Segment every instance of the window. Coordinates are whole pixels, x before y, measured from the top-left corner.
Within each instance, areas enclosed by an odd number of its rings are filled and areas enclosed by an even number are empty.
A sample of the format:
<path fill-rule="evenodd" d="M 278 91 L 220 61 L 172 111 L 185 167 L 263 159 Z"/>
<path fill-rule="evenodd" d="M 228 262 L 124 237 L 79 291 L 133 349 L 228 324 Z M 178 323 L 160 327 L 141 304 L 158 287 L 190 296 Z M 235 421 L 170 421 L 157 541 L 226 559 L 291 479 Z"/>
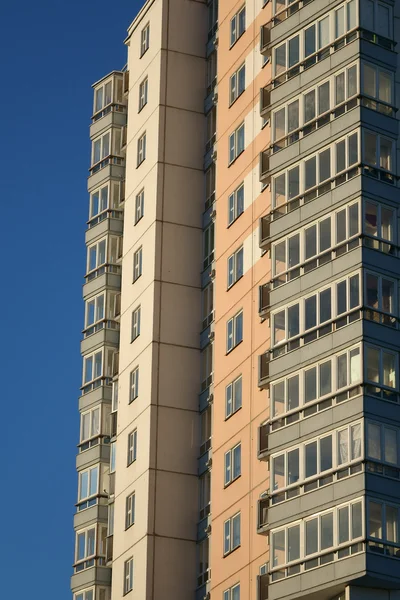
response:
<path fill-rule="evenodd" d="M 135 493 L 132 493 L 126 497 L 126 510 L 125 529 L 127 529 L 133 525 L 135 521 Z"/>
<path fill-rule="evenodd" d="M 137 147 L 137 167 L 139 167 L 144 161 L 146 157 L 146 133 L 144 133 L 138 138 Z"/>
<path fill-rule="evenodd" d="M 203 231 L 203 268 L 206 269 L 211 263 L 214 259 L 214 224 L 213 222 Z"/>
<path fill-rule="evenodd" d="M 226 385 L 225 402 L 225 418 L 229 418 L 242 407 L 242 376 L 240 376 L 227 386 Z"/>
<path fill-rule="evenodd" d="M 93 588 L 91 589 L 85 590 L 75 594 L 74 597 L 75 600 L 94 600 L 94 590 Z"/>
<path fill-rule="evenodd" d="M 87 271 L 88 273 L 98 268 L 106 263 L 106 239 L 102 239 L 102 240 L 93 245 L 88 248 L 88 254 Z"/>
<path fill-rule="evenodd" d="M 228 270 L 228 289 L 235 283 L 243 276 L 243 251 L 244 253 L 243 247 L 241 247 L 231 255 L 228 259 L 228 264 L 227 262 Z"/>
<path fill-rule="evenodd" d="M 351 0 L 344 4 L 337 10 L 330 12 L 281 44 L 273 49 L 273 70 L 274 76 L 279 76 L 287 72 L 287 79 L 300 73 L 300 63 L 303 63 L 304 69 L 308 68 L 317 62 L 329 56 L 329 45 L 335 40 L 343 38 L 334 45 L 335 50 L 354 39 L 353 36 L 341 37 L 357 26 L 356 11 L 356 0 Z"/>
<path fill-rule="evenodd" d="M 296 165 L 285 171 L 277 174 L 272 180 L 273 207 L 277 208 L 289 202 L 298 201 L 298 197 L 304 194 L 306 202 L 330 190 L 333 184 L 338 185 L 346 180 L 346 173 L 351 167 L 359 162 L 358 139 L 358 132 L 356 131 L 337 141 L 333 144 L 320 150 L 317 154 L 308 157 Z M 348 173 L 348 177 L 353 176 L 357 173 L 353 169 Z"/>
<path fill-rule="evenodd" d="M 129 466 L 136 460 L 137 452 L 137 431 L 135 428 L 135 430 L 130 433 L 129 432 L 128 439 L 127 462 L 127 466 Z"/>
<path fill-rule="evenodd" d="M 214 317 L 213 304 L 213 285 L 212 283 L 202 290 L 202 314 L 203 318 L 202 327 L 203 330 L 207 328 L 212 322 Z"/>
<path fill-rule="evenodd" d="M 87 412 L 81 414 L 80 444 L 100 434 L 100 406 Z"/>
<path fill-rule="evenodd" d="M 305 136 L 330 122 L 329 112 L 334 111 L 332 116 L 336 118 L 355 106 L 354 102 L 350 102 L 345 106 L 341 106 L 351 98 L 356 98 L 358 87 L 357 64 L 353 64 L 307 91 L 272 113 L 272 129 L 273 153 L 299 140 L 299 138 Z M 334 109 L 340 105 L 340 108 Z"/>
<path fill-rule="evenodd" d="M 208 56 L 207 61 L 207 95 L 211 93 L 214 88 L 216 84 L 217 78 L 217 54 L 215 50 Z"/>
<path fill-rule="evenodd" d="M 148 49 L 149 47 L 150 24 L 149 23 L 142 29 L 141 34 L 140 57 L 142 57 Z"/>
<path fill-rule="evenodd" d="M 390 252 L 391 248 L 390 244 L 383 244 L 378 240 L 383 240 L 393 242 L 395 241 L 395 213 L 394 209 L 383 205 L 379 203 L 374 203 L 369 200 L 364 203 L 364 232 L 368 237 L 366 240 L 367 245 L 375 249 Z"/>
<path fill-rule="evenodd" d="M 361 346 L 354 346 L 346 350 L 290 375 L 281 380 L 271 383 L 271 389 L 272 419 L 280 417 L 286 413 L 302 407 L 352 386 L 358 385 L 362 381 L 361 360 Z M 311 410 L 309 414 L 313 414 Z"/>
<path fill-rule="evenodd" d="M 394 171 L 393 154 L 393 140 L 384 137 L 369 131 L 363 131 L 363 157 L 365 162 L 369 165 L 388 171 Z M 374 174 L 373 170 L 370 174 Z"/>
<path fill-rule="evenodd" d="M 398 357 L 397 353 L 377 347 L 366 345 L 366 378 L 368 383 L 372 384 L 376 384 L 381 387 L 385 387 L 393 389 L 397 388 L 397 381 Z"/>
<path fill-rule="evenodd" d="M 399 534 L 399 507 L 395 505 L 387 504 L 377 499 L 368 501 L 368 538 L 377 539 L 381 541 L 399 545 L 400 541 Z M 384 554 L 384 549 L 377 544 L 370 544 L 369 548 L 373 551 Z M 395 551 L 394 556 L 398 557 L 398 553 Z"/>
<path fill-rule="evenodd" d="M 85 384 L 89 383 L 89 382 L 99 378 L 102 376 L 103 358 L 103 354 L 102 349 L 92 354 L 84 357 L 83 382 Z"/>
<path fill-rule="evenodd" d="M 398 465 L 399 461 L 398 448 L 399 448 L 398 441 L 399 430 L 397 428 L 386 425 L 382 423 L 371 422 L 367 422 L 367 455 L 369 459 L 387 463 L 391 465 Z"/>
<path fill-rule="evenodd" d="M 114 534 L 114 502 L 112 502 L 108 507 L 108 518 L 107 531 L 107 535 L 110 536 Z"/>
<path fill-rule="evenodd" d="M 110 153 L 111 132 L 107 132 L 92 142 L 92 166 L 98 163 L 102 160 L 109 156 L 111 152 Z"/>
<path fill-rule="evenodd" d="M 141 311 L 141 307 L 139 306 L 133 311 L 132 315 L 131 336 L 131 341 L 134 341 L 140 334 L 140 329 Z"/>
<path fill-rule="evenodd" d="M 139 221 L 144 215 L 144 188 L 136 195 L 135 202 L 135 213 L 134 224 L 136 225 Z"/>
<path fill-rule="evenodd" d="M 209 563 L 209 539 L 208 537 L 198 544 L 198 560 L 199 558 L 198 567 L 198 578 L 197 583 L 199 587 L 209 580 L 210 576 Z"/>
<path fill-rule="evenodd" d="M 304 344 L 312 341 L 319 336 L 316 328 L 320 328 L 325 322 L 330 324 L 321 330 L 320 336 L 332 332 L 332 325 L 331 321 L 335 321 L 336 329 L 347 324 L 348 316 L 338 319 L 339 315 L 345 315 L 360 306 L 360 287 L 359 283 L 360 275 L 357 273 L 333 284 L 307 297 L 302 298 L 297 302 L 287 307 L 281 309 L 271 314 L 273 338 L 271 345 L 275 346 L 310 331 L 308 335 L 304 337 Z M 298 338 L 295 346 L 291 344 L 290 349 L 297 347 L 300 343 Z"/>
<path fill-rule="evenodd" d="M 126 594 L 132 590 L 133 588 L 133 558 L 129 558 L 124 564 L 124 594 Z"/>
<path fill-rule="evenodd" d="M 120 205 L 122 193 L 122 185 L 118 182 L 113 181 L 109 184 L 105 185 L 91 193 L 90 198 L 89 220 L 93 220 L 96 216 L 101 215 L 109 208 L 117 209 Z M 92 225 L 96 224 L 101 219 L 98 219 L 93 221 Z M 103 215 L 104 219 L 107 215 Z"/>
<path fill-rule="evenodd" d="M 110 443 L 110 473 L 114 473 L 116 468 L 116 443 L 115 441 Z"/>
<path fill-rule="evenodd" d="M 85 306 L 85 328 L 88 328 L 94 324 L 104 319 L 105 313 L 105 293 L 103 293 L 91 299 L 86 301 Z"/>
<path fill-rule="evenodd" d="M 79 472 L 78 498 L 78 502 L 80 502 L 97 494 L 98 494 L 99 480 L 99 465 L 91 468 L 84 471 Z"/>
<path fill-rule="evenodd" d="M 218 0 L 212 0 L 208 4 L 208 39 L 211 39 L 217 28 L 218 24 Z"/>
<path fill-rule="evenodd" d="M 130 374 L 130 390 L 129 403 L 130 403 L 138 397 L 139 387 L 139 367 L 136 367 Z"/>
<path fill-rule="evenodd" d="M 211 408 L 209 407 L 201 413 L 200 418 L 200 427 L 201 425 L 200 434 L 200 455 L 204 454 L 211 446 L 212 424 L 212 417 Z"/>
<path fill-rule="evenodd" d="M 237 584 L 226 590 L 223 593 L 223 600 L 240 600 L 240 584 Z"/>
<path fill-rule="evenodd" d="M 392 38 L 392 8 L 388 5 L 382 2 L 375 0 L 363 0 L 360 4 L 361 26 L 369 31 L 373 31 L 386 38 Z"/>
<path fill-rule="evenodd" d="M 93 561 L 96 550 L 96 527 L 92 527 L 76 534 L 76 562 L 84 561 L 93 557 Z M 93 564 L 92 561 L 88 561 L 88 562 Z"/>
<path fill-rule="evenodd" d="M 349 543 L 363 538 L 363 506 L 361 498 L 350 503 L 344 504 L 297 522 L 291 523 L 281 529 L 271 530 L 270 536 L 271 542 L 271 559 L 270 563 L 271 581 L 276 581 L 287 575 L 295 574 L 300 572 L 299 564 L 286 572 L 282 570 L 283 566 L 299 560 L 303 561 L 312 556 L 316 558 L 315 562 L 309 564 L 308 568 L 319 566 L 334 561 L 334 554 L 325 552 L 326 550 L 339 548 L 337 558 L 342 558 L 350 555 Z M 353 546 L 352 554 L 363 549 L 361 543 L 359 548 Z M 325 556 L 318 559 L 317 555 L 323 552 Z"/>
<path fill-rule="evenodd" d="M 199 500 L 200 520 L 210 513 L 210 497 L 211 479 L 211 475 L 209 470 L 203 475 L 199 478 L 200 489 Z"/>
<path fill-rule="evenodd" d="M 386 114 L 393 116 L 393 110 L 389 107 L 394 104 L 393 93 L 393 73 L 383 69 L 375 65 L 364 62 L 362 66 L 363 82 L 362 90 L 364 95 L 369 96 L 364 101 L 364 105 L 374 110 L 377 110 Z"/>
<path fill-rule="evenodd" d="M 324 472 L 336 470 L 354 461 L 359 461 L 362 457 L 362 431 L 361 422 L 348 425 L 333 432 L 327 433 L 315 439 L 306 442 L 296 447 L 292 447 L 284 452 L 271 457 L 271 474 L 272 488 L 274 492 L 305 481 L 310 478 L 315 479 Z M 305 484 L 304 493 L 317 486 L 315 481 L 315 485 Z"/>
<path fill-rule="evenodd" d="M 368 308 L 390 314 L 397 314 L 396 306 L 397 306 L 395 291 L 396 284 L 395 280 L 387 278 L 377 274 L 366 271 L 364 284 L 365 288 L 365 304 Z M 383 321 L 384 324 L 390 324 L 391 320 L 385 317 Z M 376 320 L 373 312 L 370 317 L 372 320 Z"/>
<path fill-rule="evenodd" d="M 229 136 L 229 165 L 244 151 L 245 147 L 245 127 L 244 122 Z"/>
<path fill-rule="evenodd" d="M 228 225 L 231 225 L 244 211 L 244 183 L 242 183 L 233 193 L 229 195 L 228 202 Z"/>
<path fill-rule="evenodd" d="M 148 99 L 148 79 L 147 77 L 140 83 L 139 88 L 139 109 L 139 113 L 147 103 Z"/>
<path fill-rule="evenodd" d="M 305 228 L 272 245 L 272 271 L 274 279 L 273 286 L 277 287 L 325 263 L 332 258 L 331 252 L 334 247 L 360 234 L 359 201 L 342 208 L 332 215 L 326 216 L 319 220 L 312 223 Z M 336 248 L 334 257 L 339 256 L 347 249 L 346 245 Z M 348 244 L 348 250 L 359 244 L 358 240 L 353 240 L 354 244 Z M 302 271 L 299 266 L 303 266 Z"/>
<path fill-rule="evenodd" d="M 208 344 L 201 354 L 202 369 L 201 382 L 201 390 L 203 391 L 211 385 L 213 378 L 213 348 L 212 344 Z"/>
<path fill-rule="evenodd" d="M 240 443 L 224 454 L 224 460 L 224 485 L 226 486 L 231 483 L 238 478 L 241 474 L 241 445 Z"/>
<path fill-rule="evenodd" d="M 234 16 L 231 20 L 230 25 L 230 46 L 232 47 L 243 34 L 246 28 L 246 17 L 245 6 L 243 6 Z"/>
<path fill-rule="evenodd" d="M 239 67 L 236 72 L 231 75 L 230 80 L 230 105 L 232 105 L 235 101 L 245 90 L 245 63 Z"/>
<path fill-rule="evenodd" d="M 94 114 L 100 111 L 107 106 L 112 103 L 112 80 L 109 80 L 102 85 L 96 88 L 94 94 Z"/>
<path fill-rule="evenodd" d="M 238 344 L 242 342 L 243 338 L 243 311 L 241 311 L 227 322 L 227 353 L 234 349 Z"/>
<path fill-rule="evenodd" d="M 215 164 L 214 161 L 207 170 L 205 174 L 206 189 L 205 210 L 207 210 L 213 203 L 215 199 Z"/>
<path fill-rule="evenodd" d="M 135 282 L 142 274 L 142 247 L 141 247 L 134 253 L 133 262 L 133 282 Z"/>
<path fill-rule="evenodd" d="M 210 150 L 213 145 L 215 141 L 216 131 L 216 108 L 215 106 L 207 113 L 206 120 L 206 153 Z"/>
<path fill-rule="evenodd" d="M 240 546 L 240 534 L 241 536 L 240 528 L 241 522 L 240 524 L 241 517 L 240 512 L 234 516 L 224 522 L 224 557 Z"/>

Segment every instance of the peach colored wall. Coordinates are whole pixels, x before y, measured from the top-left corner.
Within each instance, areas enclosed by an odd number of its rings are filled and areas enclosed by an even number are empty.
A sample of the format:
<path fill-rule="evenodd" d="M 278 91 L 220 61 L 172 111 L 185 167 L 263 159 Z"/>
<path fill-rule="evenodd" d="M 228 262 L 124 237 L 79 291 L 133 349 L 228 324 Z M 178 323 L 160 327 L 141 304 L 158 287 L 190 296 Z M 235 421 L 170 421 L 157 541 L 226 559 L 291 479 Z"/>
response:
<path fill-rule="evenodd" d="M 259 153 L 269 144 L 270 134 L 268 125 L 263 130 L 259 109 L 259 89 L 268 83 L 270 76 L 270 64 L 263 66 L 259 52 L 259 27 L 270 19 L 270 3 L 262 10 L 261 0 L 247 0 L 246 5 L 246 31 L 230 50 L 230 20 L 244 3 L 220 0 L 219 11 L 217 138 L 216 211 L 217 212 L 215 241 L 216 268 L 215 293 L 214 391 L 212 444 L 213 460 L 211 487 L 212 530 L 211 553 L 211 595 L 221 599 L 224 590 L 239 582 L 241 586 L 241 600 L 256 599 L 257 576 L 261 565 L 268 561 L 267 537 L 257 534 L 258 498 L 269 486 L 267 463 L 257 460 L 258 426 L 268 415 L 268 392 L 258 389 L 258 357 L 268 346 L 270 333 L 268 320 L 261 322 L 258 313 L 258 286 L 270 280 L 271 268 L 268 255 L 262 256 L 258 246 L 259 218 L 268 212 L 270 204 L 269 188 L 262 192 L 259 180 Z M 241 514 L 241 547 L 223 558 L 223 523 L 240 510 Z M 224 489 L 224 454 L 240 441 L 242 447 L 241 476 Z M 241 409 L 225 421 L 225 387 L 240 374 L 242 375 L 243 396 Z M 244 313 L 243 342 L 226 356 L 226 322 L 242 308 Z M 227 228 L 228 195 L 245 181 L 245 211 L 231 226 Z M 227 291 L 227 259 L 242 244 L 244 248 L 244 276 Z M 232 165 L 228 167 L 228 149 L 229 135 L 243 120 L 245 124 L 245 151 Z M 229 109 L 229 77 L 244 61 L 246 65 L 246 90 Z"/>

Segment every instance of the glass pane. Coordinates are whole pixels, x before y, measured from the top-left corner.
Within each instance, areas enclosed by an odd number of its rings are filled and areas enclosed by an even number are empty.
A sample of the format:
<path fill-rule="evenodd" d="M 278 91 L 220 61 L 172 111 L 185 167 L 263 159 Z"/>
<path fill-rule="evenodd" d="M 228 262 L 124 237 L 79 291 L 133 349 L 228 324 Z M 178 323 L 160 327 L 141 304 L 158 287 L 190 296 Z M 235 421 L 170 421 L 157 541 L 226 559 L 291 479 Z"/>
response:
<path fill-rule="evenodd" d="M 323 252 L 331 247 L 331 218 L 329 217 L 319 223 L 319 252 Z"/>
<path fill-rule="evenodd" d="M 89 472 L 87 471 L 80 474 L 80 481 L 79 500 L 81 500 L 88 497 L 88 490 L 89 476 Z"/>
<path fill-rule="evenodd" d="M 348 428 L 338 431 L 337 437 L 338 449 L 338 463 L 339 465 L 348 463 L 348 456 Z"/>
<path fill-rule="evenodd" d="M 319 396 L 321 397 L 327 394 L 331 393 L 332 389 L 331 378 L 331 362 L 330 360 L 319 365 Z"/>
<path fill-rule="evenodd" d="M 330 87 L 329 81 L 318 87 L 318 114 L 320 115 L 330 110 Z"/>
<path fill-rule="evenodd" d="M 284 241 L 274 246 L 274 275 L 278 275 L 286 270 L 286 242 Z"/>
<path fill-rule="evenodd" d="M 320 324 L 330 320 L 332 315 L 331 314 L 331 288 L 328 288 L 319 294 L 320 306 L 319 311 L 320 309 L 319 322 Z"/>
<path fill-rule="evenodd" d="M 307 57 L 314 53 L 316 50 L 315 29 L 315 25 L 312 26 L 305 30 L 304 34 L 305 44 L 305 57 Z"/>
<path fill-rule="evenodd" d="M 364 160 L 368 163 L 372 165 L 377 165 L 377 153 L 376 146 L 377 136 L 374 134 L 365 131 L 364 136 Z"/>
<path fill-rule="evenodd" d="M 238 515 L 233 518 L 232 522 L 233 526 L 233 546 L 231 547 L 235 548 L 239 546 L 240 544 L 240 515 Z"/>
<path fill-rule="evenodd" d="M 90 482 L 89 495 L 91 496 L 96 494 L 97 493 L 98 485 L 98 467 L 93 468 L 95 469 L 91 469 L 90 474 Z"/>
<path fill-rule="evenodd" d="M 317 322 L 317 299 L 316 295 L 306 299 L 305 302 L 305 329 L 306 331 L 316 326 Z"/>
<path fill-rule="evenodd" d="M 85 361 L 84 382 L 86 383 L 92 380 L 93 376 L 93 357 L 90 357 L 85 359 Z"/>
<path fill-rule="evenodd" d="M 272 538 L 272 547 L 273 567 L 278 566 L 285 563 L 285 531 L 284 530 L 277 532 L 273 533 Z"/>
<path fill-rule="evenodd" d="M 289 199 L 292 199 L 299 195 L 300 191 L 299 184 L 299 167 L 296 167 L 288 171 L 288 193 Z"/>
<path fill-rule="evenodd" d="M 299 479 L 299 448 L 295 449 L 295 450 L 288 452 L 288 465 L 287 470 L 288 468 L 287 479 L 287 486 L 296 483 Z"/>
<path fill-rule="evenodd" d="M 285 174 L 284 174 L 274 178 L 274 206 L 276 207 L 281 205 L 285 203 L 286 199 L 286 185 Z"/>
<path fill-rule="evenodd" d="M 305 164 L 305 190 L 315 187 L 316 183 L 316 157 L 314 157 L 304 162 L 306 163 Z"/>
<path fill-rule="evenodd" d="M 289 527 L 288 530 L 288 556 L 287 558 L 288 562 L 300 559 L 300 527 L 298 524 L 297 526 Z"/>
<path fill-rule="evenodd" d="M 378 94 L 379 100 L 392 104 L 392 79 L 389 73 L 379 70 L 379 77 Z"/>
<path fill-rule="evenodd" d="M 357 67 L 358 66 L 354 65 L 352 67 L 348 69 L 347 74 L 348 81 L 347 82 L 347 96 L 348 98 L 354 96 L 357 92 Z"/>
<path fill-rule="evenodd" d="M 335 11 L 335 39 L 342 36 L 345 32 L 344 23 L 344 7 L 342 7 Z"/>
<path fill-rule="evenodd" d="M 330 40 L 329 29 L 329 16 L 327 16 L 319 21 L 318 24 L 318 49 L 324 48 L 324 47 L 328 45 Z"/>
<path fill-rule="evenodd" d="M 312 91 L 304 95 L 304 123 L 306 123 L 314 119 L 316 115 L 315 114 L 315 90 L 312 90 Z"/>
<path fill-rule="evenodd" d="M 314 554 L 314 553 L 318 552 L 318 519 L 316 518 L 306 522 L 305 532 L 306 536 L 306 555 Z"/>
<path fill-rule="evenodd" d="M 95 95 L 95 112 L 97 112 L 101 110 L 103 106 L 103 88 L 99 88 L 101 89 L 96 90 Z"/>
<path fill-rule="evenodd" d="M 396 430 L 384 427 L 384 460 L 392 464 L 397 464 L 397 456 L 398 452 L 397 447 L 397 434 Z"/>
<path fill-rule="evenodd" d="M 322 472 L 328 470 L 332 468 L 332 435 L 328 435 L 330 436 L 325 437 L 320 440 L 320 471 Z"/>
<path fill-rule="evenodd" d="M 376 77 L 376 69 L 364 63 L 363 68 L 363 89 L 364 93 L 372 97 L 376 98 L 376 90 L 377 86 Z"/>
<path fill-rule="evenodd" d="M 381 426 L 371 423 L 367 423 L 367 436 L 368 456 L 373 459 L 381 461 Z"/>
<path fill-rule="evenodd" d="M 285 43 L 275 49 L 275 74 L 278 75 L 286 70 L 286 45 Z"/>
<path fill-rule="evenodd" d="M 377 236 L 378 232 L 377 230 L 378 216 L 378 209 L 377 205 L 367 202 L 366 201 L 365 208 L 365 221 L 364 225 L 365 229 L 365 233 L 372 236 Z"/>
<path fill-rule="evenodd" d="M 356 502 L 358 503 L 353 504 L 351 508 L 352 522 L 352 540 L 362 536 L 362 506 L 361 502 Z"/>
<path fill-rule="evenodd" d="M 274 476 L 273 481 L 273 489 L 276 490 L 285 487 L 285 473 L 284 469 L 285 463 L 285 455 L 283 454 L 273 459 L 273 472 Z"/>
<path fill-rule="evenodd" d="M 355 425 L 351 426 L 350 430 L 351 444 L 351 461 L 361 457 L 361 427 L 360 423 Z"/>
<path fill-rule="evenodd" d="M 380 355 L 379 350 L 375 348 L 367 347 L 367 353 L 366 351 L 367 357 L 367 380 L 371 382 L 379 383 L 379 363 Z"/>
<path fill-rule="evenodd" d="M 333 546 L 333 513 L 327 513 L 329 514 L 322 515 L 320 525 L 321 529 L 320 533 L 321 543 L 320 550 L 324 550 Z"/>
<path fill-rule="evenodd" d="M 317 386 L 316 377 L 317 372 L 315 367 L 314 367 L 304 372 L 304 378 L 305 392 L 304 402 L 307 403 L 312 401 L 316 399 Z"/>
<path fill-rule="evenodd" d="M 398 542 L 398 508 L 386 504 L 386 539 L 391 542 L 396 543 Z"/>
<path fill-rule="evenodd" d="M 317 242 L 316 225 L 315 225 L 305 230 L 305 258 L 306 260 L 316 255 L 317 253 Z"/>
<path fill-rule="evenodd" d="M 112 82 L 110 81 L 106 83 L 105 88 L 105 100 L 104 105 L 106 106 L 111 103 L 112 99 L 111 90 L 112 86 Z"/>
<path fill-rule="evenodd" d="M 389 8 L 378 2 L 377 7 L 376 31 L 381 35 L 388 38 L 391 37 L 389 30 Z"/>
<path fill-rule="evenodd" d="M 368 536 L 382 539 L 382 504 L 370 501 L 369 504 Z"/>
<path fill-rule="evenodd" d="M 299 304 L 295 304 L 297 305 L 291 306 L 288 310 L 288 338 L 294 337 L 299 334 Z"/>
<path fill-rule="evenodd" d="M 99 212 L 99 192 L 96 192 L 92 194 L 91 199 L 91 207 L 90 216 L 92 217 L 98 214 Z"/>
<path fill-rule="evenodd" d="M 392 241 L 393 240 L 394 222 L 394 213 L 392 210 L 382 207 L 381 212 L 381 238 Z"/>
<path fill-rule="evenodd" d="M 288 379 L 287 388 L 288 397 L 288 410 L 296 409 L 299 405 L 299 375 L 296 375 Z"/>
<path fill-rule="evenodd" d="M 327 149 L 319 154 L 319 183 L 323 182 L 331 178 L 331 167 L 330 148 Z"/>
<path fill-rule="evenodd" d="M 378 277 L 367 272 L 366 277 L 366 303 L 369 307 L 378 309 Z"/>
<path fill-rule="evenodd" d="M 343 171 L 346 167 L 345 143 L 344 139 L 336 144 L 336 173 Z"/>
<path fill-rule="evenodd" d="M 347 386 L 347 354 L 345 353 L 337 356 L 337 385 L 338 389 L 340 389 Z"/>
<path fill-rule="evenodd" d="M 358 162 L 358 134 L 356 133 L 351 135 L 350 135 L 348 139 L 348 166 L 350 166 Z"/>
<path fill-rule="evenodd" d="M 349 282 L 350 300 L 350 304 L 349 308 L 352 309 L 358 306 L 360 302 L 359 297 L 359 275 L 355 275 L 350 278 Z"/>
<path fill-rule="evenodd" d="M 299 100 L 297 100 L 289 105 L 288 108 L 288 133 L 289 133 L 299 128 Z"/>
<path fill-rule="evenodd" d="M 285 311 L 281 311 L 273 316 L 273 321 L 274 345 L 284 340 L 286 335 L 285 332 Z M 228 336 L 229 339 L 229 333 Z"/>
<path fill-rule="evenodd" d="M 347 238 L 346 225 L 346 209 L 343 209 L 336 214 L 336 242 L 339 243 L 343 241 Z"/>
<path fill-rule="evenodd" d="M 359 232 L 359 228 L 358 207 L 358 203 L 351 205 L 348 210 L 349 214 L 349 236 L 351 237 L 355 235 Z"/>
<path fill-rule="evenodd" d="M 356 27 L 357 24 L 356 19 L 356 0 L 351 0 L 351 1 L 347 3 L 347 31 L 348 31 Z"/>
<path fill-rule="evenodd" d="M 394 282 L 383 278 L 382 281 L 382 303 L 381 310 L 390 313 L 394 313 Z"/>
<path fill-rule="evenodd" d="M 380 138 L 380 167 L 388 171 L 392 170 L 392 142 L 389 140 L 384 138 Z"/>
<path fill-rule="evenodd" d="M 284 137 L 285 135 L 285 108 L 283 108 L 275 113 L 274 116 L 274 141 L 278 140 Z"/>
<path fill-rule="evenodd" d="M 240 476 L 241 472 L 241 445 L 237 445 L 233 450 L 233 478 L 236 478 Z"/>
<path fill-rule="evenodd" d="M 347 283 L 346 281 L 343 281 L 337 284 L 337 315 L 339 315 L 346 312 L 347 310 L 347 299 L 346 295 Z"/>
<path fill-rule="evenodd" d="M 337 105 L 343 103 L 345 100 L 345 72 L 341 73 L 335 77 L 335 104 Z"/>
<path fill-rule="evenodd" d="M 299 264 L 300 260 L 300 236 L 301 235 L 297 234 L 288 239 L 288 264 L 287 268 L 293 267 Z"/>
<path fill-rule="evenodd" d="M 273 412 L 273 416 L 279 415 L 283 413 L 285 409 L 285 397 L 284 393 L 285 387 L 285 382 L 283 381 L 279 383 L 272 386 L 272 394 Z"/>
<path fill-rule="evenodd" d="M 305 445 L 305 477 L 307 478 L 317 474 L 317 441 Z"/>
<path fill-rule="evenodd" d="M 396 387 L 396 379 L 395 375 L 396 369 L 396 359 L 395 355 L 384 351 L 382 352 L 383 358 L 383 385 L 394 388 Z"/>
<path fill-rule="evenodd" d="M 293 38 L 289 40 L 289 65 L 288 63 L 289 68 L 295 65 L 299 62 L 299 35 L 298 35 Z"/>
<path fill-rule="evenodd" d="M 361 380 L 361 361 L 360 350 L 361 349 L 357 348 L 350 351 L 350 383 L 352 384 L 357 382 Z"/>
<path fill-rule="evenodd" d="M 339 509 L 338 514 L 338 538 L 339 544 L 346 543 L 349 539 L 349 507 L 344 507 Z"/>
<path fill-rule="evenodd" d="M 87 440 L 90 436 L 90 421 L 91 423 L 90 417 L 90 413 L 85 413 L 87 414 L 82 415 L 81 436 L 81 441 Z"/>

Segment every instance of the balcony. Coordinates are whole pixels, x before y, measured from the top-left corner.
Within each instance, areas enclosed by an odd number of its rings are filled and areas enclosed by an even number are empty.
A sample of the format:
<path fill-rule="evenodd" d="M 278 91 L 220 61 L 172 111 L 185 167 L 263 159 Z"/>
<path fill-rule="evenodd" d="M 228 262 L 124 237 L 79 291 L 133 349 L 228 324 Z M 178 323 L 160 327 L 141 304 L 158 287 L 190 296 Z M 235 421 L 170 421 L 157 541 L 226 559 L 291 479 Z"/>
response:
<path fill-rule="evenodd" d="M 259 286 L 259 313 L 260 317 L 264 319 L 269 316 L 270 306 L 270 283 L 266 283 L 266 284 Z"/>
<path fill-rule="evenodd" d="M 260 218 L 259 223 L 259 231 L 260 233 L 259 246 L 262 250 L 267 251 L 270 249 L 271 225 L 271 213 L 270 213 Z"/>
<path fill-rule="evenodd" d="M 267 573 L 262 575 L 258 576 L 258 594 L 257 596 L 258 600 L 268 600 L 269 596 L 269 577 Z"/>
<path fill-rule="evenodd" d="M 112 562 L 113 556 L 113 535 L 111 535 L 106 538 L 106 563 L 107 565 Z"/>
<path fill-rule="evenodd" d="M 260 89 L 260 116 L 266 119 L 270 119 L 271 107 L 271 89 L 270 85 L 265 86 L 265 87 Z"/>
<path fill-rule="evenodd" d="M 258 522 L 257 533 L 264 533 L 268 525 L 268 514 L 269 500 L 268 496 L 258 499 Z"/>
<path fill-rule="evenodd" d="M 84 338 L 81 342 L 81 354 L 84 355 L 96 349 L 102 345 L 105 344 L 113 346 L 117 348 L 119 344 L 119 323 L 113 320 L 109 320 L 105 319 L 84 330 Z"/>
<path fill-rule="evenodd" d="M 259 428 L 258 433 L 259 437 L 258 440 L 258 460 L 266 459 L 269 451 L 268 441 L 269 427 L 269 423 L 264 423 Z"/>
<path fill-rule="evenodd" d="M 110 414 L 110 437 L 112 438 L 116 437 L 117 433 L 117 417 L 118 413 L 116 412 L 114 412 Z"/>
<path fill-rule="evenodd" d="M 268 351 L 263 354 L 259 356 L 259 380 L 258 387 L 268 387 L 269 383 L 270 361 L 270 352 Z"/>

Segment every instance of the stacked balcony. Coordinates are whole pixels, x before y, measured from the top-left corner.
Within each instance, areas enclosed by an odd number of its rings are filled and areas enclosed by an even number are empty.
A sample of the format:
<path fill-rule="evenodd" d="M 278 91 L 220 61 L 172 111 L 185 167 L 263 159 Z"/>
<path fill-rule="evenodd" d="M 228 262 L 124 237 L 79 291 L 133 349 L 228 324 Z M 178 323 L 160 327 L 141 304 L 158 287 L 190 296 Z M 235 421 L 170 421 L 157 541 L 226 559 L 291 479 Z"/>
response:
<path fill-rule="evenodd" d="M 76 538 L 72 582 L 71 586 L 75 598 L 92 597 L 97 600 L 111 600 L 111 571 L 109 564 L 112 558 L 113 439 L 116 434 L 117 385 L 115 377 L 119 343 L 119 326 L 124 192 L 127 103 L 125 92 L 127 73 L 114 71 L 94 85 L 94 109 L 90 128 L 91 150 L 91 163 L 88 180 L 89 202 L 89 217 L 85 236 L 87 259 L 83 296 L 85 304 L 85 318 L 81 348 L 83 363 L 83 374 L 79 408 L 81 419 L 80 440 L 77 459 L 78 482 L 78 499 L 74 521 Z"/>
<path fill-rule="evenodd" d="M 270 321 L 271 345 L 259 358 L 259 386 L 269 396 L 269 418 L 259 425 L 258 458 L 268 464 L 271 485 L 259 499 L 257 532 L 268 540 L 270 558 L 267 572 L 259 578 L 258 600 L 311 598 L 321 600 L 363 597 L 362 587 L 375 588 L 373 598 L 385 597 L 389 589 L 400 589 L 400 578 L 397 573 L 400 562 L 400 394 L 399 283 L 398 212 L 399 208 L 397 151 L 398 125 L 394 91 L 397 78 L 396 33 L 393 29 L 393 4 L 382 2 L 371 11 L 365 2 L 300 1 L 291 3 L 273 2 L 273 18 L 261 29 L 261 52 L 271 60 L 271 82 L 260 91 L 260 114 L 271 123 L 271 143 L 260 155 L 260 180 L 270 188 L 271 206 L 260 222 L 260 248 L 270 253 L 272 278 L 260 285 L 259 317 Z"/>

